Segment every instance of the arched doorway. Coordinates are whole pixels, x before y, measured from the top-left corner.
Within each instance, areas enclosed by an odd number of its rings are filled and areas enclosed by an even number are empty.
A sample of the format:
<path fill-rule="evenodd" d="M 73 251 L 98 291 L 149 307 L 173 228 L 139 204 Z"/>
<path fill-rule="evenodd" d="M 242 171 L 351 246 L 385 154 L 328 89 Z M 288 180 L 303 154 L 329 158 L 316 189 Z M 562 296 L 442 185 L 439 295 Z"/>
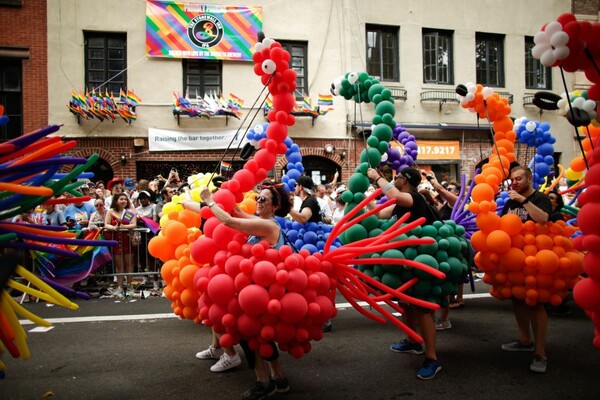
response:
<path fill-rule="evenodd" d="M 98 159 L 86 172 L 93 172 L 95 176 L 91 179 L 94 183 L 99 180 L 103 180 L 106 183 L 111 180 L 114 176 L 114 172 L 111 166 L 107 161 L 102 158 L 98 158 Z"/>
<path fill-rule="evenodd" d="M 303 156 L 302 161 L 304 168 L 304 174 L 312 178 L 314 182 L 318 182 L 321 184 L 329 183 L 333 180 L 336 170 L 341 175 L 341 169 L 339 165 L 333 161 L 325 157 L 319 156 Z"/>

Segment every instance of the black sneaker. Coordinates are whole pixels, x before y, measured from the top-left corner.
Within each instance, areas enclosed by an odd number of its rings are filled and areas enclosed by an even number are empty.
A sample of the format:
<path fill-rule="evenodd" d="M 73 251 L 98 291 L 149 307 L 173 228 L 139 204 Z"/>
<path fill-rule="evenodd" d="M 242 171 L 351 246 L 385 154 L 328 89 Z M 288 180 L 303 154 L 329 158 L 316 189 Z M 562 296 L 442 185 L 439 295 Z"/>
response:
<path fill-rule="evenodd" d="M 253 384 L 250 389 L 242 394 L 241 397 L 242 400 L 260 400 L 265 399 L 274 395 L 277 391 L 277 387 L 275 383 L 271 379 L 268 385 L 264 387 L 263 383 L 258 381 Z"/>
<path fill-rule="evenodd" d="M 270 381 L 274 382 L 277 388 L 277 392 L 280 393 L 286 393 L 290 391 L 289 381 L 288 381 L 286 377 L 282 377 L 278 378 L 274 378 Z"/>

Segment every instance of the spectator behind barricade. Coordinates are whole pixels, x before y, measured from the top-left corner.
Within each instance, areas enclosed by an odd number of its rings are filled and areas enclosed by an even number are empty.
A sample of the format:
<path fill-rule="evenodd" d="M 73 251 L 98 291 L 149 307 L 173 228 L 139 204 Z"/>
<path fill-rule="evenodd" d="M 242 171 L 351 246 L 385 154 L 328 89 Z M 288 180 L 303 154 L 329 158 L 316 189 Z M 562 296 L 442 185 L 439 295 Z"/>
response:
<path fill-rule="evenodd" d="M 114 196 L 109 210 L 106 214 L 105 221 L 105 237 L 110 240 L 117 240 L 117 246 L 113 247 L 113 259 L 116 265 L 117 279 L 117 289 L 111 294 L 116 297 L 122 297 L 129 294 L 127 290 L 127 285 L 132 277 L 129 274 L 124 278 L 123 273 L 131 274 L 133 271 L 133 257 L 130 236 L 130 230 L 136 228 L 137 224 L 137 219 L 134 212 L 130 210 L 131 206 L 130 201 L 125 192 Z"/>
<path fill-rule="evenodd" d="M 12 219 L 12 222 L 22 223 L 26 224 L 45 225 L 45 220 L 43 214 L 39 213 L 36 209 L 30 209 L 23 213 L 19 214 Z"/>
<path fill-rule="evenodd" d="M 315 197 L 318 201 L 321 212 L 321 216 L 324 223 L 331 224 L 333 212 L 333 203 L 331 199 L 326 194 L 326 190 L 324 185 L 318 185 L 315 190 Z"/>
<path fill-rule="evenodd" d="M 89 229 L 92 230 L 101 229 L 105 226 L 106 210 L 103 199 L 96 199 L 94 203 L 95 211 L 91 214 L 90 218 Z"/>
<path fill-rule="evenodd" d="M 94 206 L 90 204 L 85 202 L 79 201 L 79 202 L 68 205 L 64 211 L 64 215 L 67 222 L 67 226 L 71 229 L 80 230 L 88 226 L 91 214 L 95 211 Z M 69 194 L 68 197 L 74 197 Z"/>
<path fill-rule="evenodd" d="M 84 202 L 90 204 L 93 208 L 95 193 L 90 190 L 90 186 L 87 184 L 82 184 L 78 189 L 82 194 L 84 198 L 85 197 L 89 196 L 91 200 L 87 200 Z"/>
<path fill-rule="evenodd" d="M 163 215 L 162 210 L 165 204 L 166 204 L 171 201 L 172 197 L 176 194 L 176 189 L 173 188 L 168 186 L 166 186 L 160 191 L 162 199 L 157 203 L 155 207 L 155 211 L 157 215 L 159 220 Z"/>
<path fill-rule="evenodd" d="M 552 207 L 552 211 L 549 217 L 549 221 L 555 222 L 558 221 L 566 221 L 561 211 L 564 205 L 564 202 L 562 197 L 556 190 L 552 190 L 552 191 L 548 193 L 548 198 L 550 199 Z"/>
<path fill-rule="evenodd" d="M 125 192 L 128 196 L 131 199 L 136 190 L 137 184 L 134 179 L 130 178 L 125 178 L 123 182 L 123 187 L 124 185 Z"/>
<path fill-rule="evenodd" d="M 137 196 L 138 200 L 140 204 L 136 209 L 138 217 L 143 217 L 148 218 L 158 223 L 158 217 L 155 210 L 155 205 L 150 202 L 151 195 L 146 191 L 140 191 Z M 138 219 L 138 223 L 140 222 Z"/>
<path fill-rule="evenodd" d="M 337 223 L 343 218 L 344 214 L 345 203 L 344 202 L 341 198 L 341 196 L 337 195 L 335 201 L 336 207 L 334 211 L 332 219 L 332 223 L 335 225 Z"/>
<path fill-rule="evenodd" d="M 111 207 L 113 195 L 114 196 L 125 192 L 124 191 L 123 180 L 118 178 L 113 178 L 108 182 L 107 187 L 109 191 L 109 195 L 104 198 L 105 202 L 105 206 L 108 210 Z"/>
<path fill-rule="evenodd" d="M 99 180 L 95 182 L 96 188 L 97 189 L 101 189 L 102 191 L 102 198 L 105 198 L 111 195 L 110 191 L 106 188 L 104 181 L 100 180 Z"/>
<path fill-rule="evenodd" d="M 294 192 L 302 201 L 299 212 L 294 210 L 290 210 L 290 216 L 296 221 L 303 224 L 310 222 L 322 222 L 319 203 L 314 196 L 314 183 L 310 177 L 304 175 L 299 177 L 296 183 L 295 192 Z"/>
<path fill-rule="evenodd" d="M 150 182 L 146 179 L 140 179 L 137 184 L 137 190 L 138 192 L 145 191 L 149 193 L 150 195 L 150 203 L 151 203 L 155 204 L 157 200 L 158 195 L 158 191 L 153 191 L 150 187 Z"/>
<path fill-rule="evenodd" d="M 44 216 L 46 225 L 57 226 L 67 226 L 67 223 L 63 211 L 58 211 L 56 205 L 51 204 L 47 204 L 42 207 L 44 207 Z"/>

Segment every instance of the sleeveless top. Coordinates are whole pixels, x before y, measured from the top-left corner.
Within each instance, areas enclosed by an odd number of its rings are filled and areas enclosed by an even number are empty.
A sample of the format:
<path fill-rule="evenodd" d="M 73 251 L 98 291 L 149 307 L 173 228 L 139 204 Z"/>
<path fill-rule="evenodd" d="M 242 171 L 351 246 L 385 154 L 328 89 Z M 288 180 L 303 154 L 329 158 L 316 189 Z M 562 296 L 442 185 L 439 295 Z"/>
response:
<path fill-rule="evenodd" d="M 280 227 L 278 240 L 276 244 L 271 246 L 271 248 L 277 249 L 277 250 L 284 245 L 284 238 L 282 229 L 283 229 L 275 219 L 270 219 L 273 221 Z M 262 238 L 252 235 L 248 237 L 247 242 L 248 243 L 252 244 L 256 244 L 263 240 Z"/>

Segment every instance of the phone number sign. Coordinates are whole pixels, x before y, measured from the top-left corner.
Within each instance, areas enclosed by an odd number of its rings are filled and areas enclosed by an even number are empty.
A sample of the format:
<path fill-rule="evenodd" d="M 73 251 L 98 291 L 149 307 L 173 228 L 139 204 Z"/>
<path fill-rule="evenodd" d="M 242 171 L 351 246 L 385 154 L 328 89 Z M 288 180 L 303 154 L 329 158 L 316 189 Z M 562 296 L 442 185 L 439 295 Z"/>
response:
<path fill-rule="evenodd" d="M 460 146 L 459 141 L 439 141 L 417 140 L 418 150 L 418 159 L 423 160 L 456 160 L 460 159 Z"/>

